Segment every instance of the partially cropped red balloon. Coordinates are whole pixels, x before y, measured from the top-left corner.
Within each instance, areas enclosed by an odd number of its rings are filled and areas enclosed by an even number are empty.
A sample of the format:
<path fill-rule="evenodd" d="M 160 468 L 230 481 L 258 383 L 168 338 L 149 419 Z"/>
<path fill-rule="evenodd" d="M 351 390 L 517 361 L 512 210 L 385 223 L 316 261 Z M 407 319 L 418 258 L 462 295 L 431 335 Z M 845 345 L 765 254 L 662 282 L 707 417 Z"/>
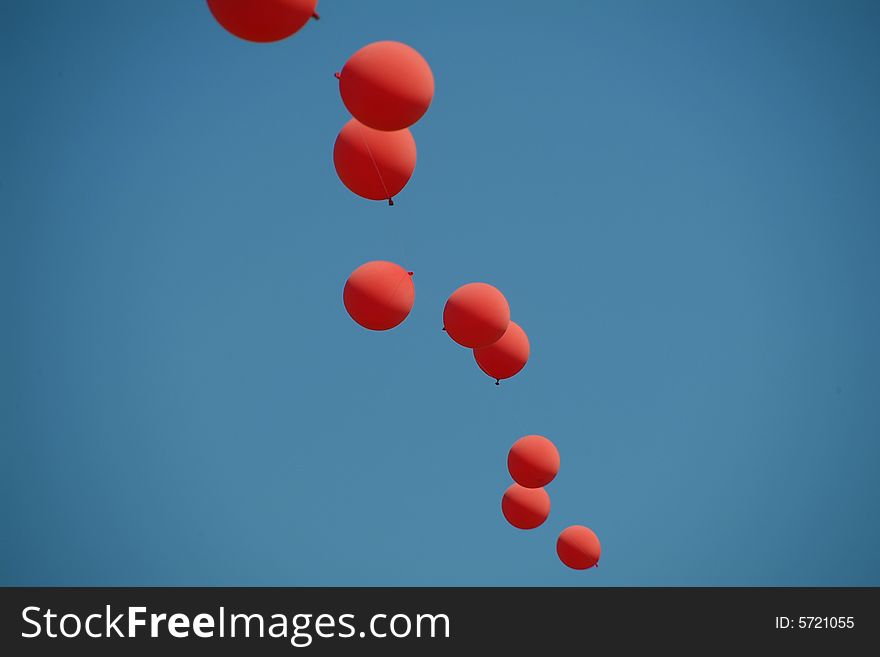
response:
<path fill-rule="evenodd" d="M 530 353 L 530 345 L 527 335 L 519 325 L 511 320 L 507 329 L 502 337 L 489 346 L 473 349 L 474 357 L 478 365 L 483 372 L 495 379 L 497 384 L 500 380 L 510 378 L 520 372 L 527 363 Z"/>
<path fill-rule="evenodd" d="M 392 41 L 380 41 L 365 46 L 352 55 L 339 74 L 340 93 L 345 106 L 353 116 L 366 125 L 381 130 L 399 130 L 410 126 L 421 118 L 428 109 L 434 95 L 434 80 L 430 67 L 422 56 L 413 48 L 403 43 Z"/>
<path fill-rule="evenodd" d="M 294 34 L 306 24 L 310 18 L 318 18 L 316 11 L 317 0 L 207 0 L 208 7 L 216 19 L 227 31 L 240 38 L 255 42 L 272 42 L 284 39 Z"/>
<path fill-rule="evenodd" d="M 546 437 L 539 435 L 527 435 L 517 440 L 510 449 L 508 456 L 508 469 L 515 482 L 527 488 L 540 488 L 550 483 L 557 475 L 560 465 L 560 457 L 556 446 Z"/>
<path fill-rule="evenodd" d="M 351 119 L 343 128 L 336 139 L 333 155 L 334 163 L 339 178 L 351 191 L 362 197 L 373 200 L 387 200 L 393 205 L 392 199 L 403 189 L 411 177 L 416 165 L 416 144 L 409 130 L 382 131 L 367 127 L 355 119 Z"/>
<path fill-rule="evenodd" d="M 551 504 L 549 496 L 543 488 L 526 488 L 514 483 L 505 492 L 502 499 L 502 512 L 507 521 L 515 527 L 526 530 L 535 528 L 541 525 L 549 516 Z"/>
<path fill-rule="evenodd" d="M 591 529 L 578 525 L 574 525 L 563 530 L 557 539 L 557 553 L 561 561 L 570 568 L 578 570 L 584 570 L 595 566 L 599 561 L 601 554 L 601 547 L 599 539 Z"/>
<path fill-rule="evenodd" d="M 393 263 L 385 261 L 370 261 L 355 269 L 346 282 L 343 293 L 343 299 L 346 310 L 355 322 L 368 329 L 380 331 L 394 328 L 404 321 L 413 307 L 415 295 L 412 273 Z"/>
<path fill-rule="evenodd" d="M 510 322 L 510 312 L 509 305 L 505 297 L 497 288 L 485 283 L 469 283 L 458 288 L 448 299 L 444 308 L 443 317 L 444 328 L 452 339 L 463 346 L 473 348 L 487 346 L 499 340 L 504 334 Z"/>

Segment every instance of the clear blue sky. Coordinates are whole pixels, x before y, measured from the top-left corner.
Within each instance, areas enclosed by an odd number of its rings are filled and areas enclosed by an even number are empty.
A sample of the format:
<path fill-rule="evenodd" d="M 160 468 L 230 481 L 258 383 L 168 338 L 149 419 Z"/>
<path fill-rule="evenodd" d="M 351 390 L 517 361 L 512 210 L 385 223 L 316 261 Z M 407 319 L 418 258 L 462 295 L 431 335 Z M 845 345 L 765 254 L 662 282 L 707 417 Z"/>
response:
<path fill-rule="evenodd" d="M 880 585 L 880 39 L 880 5 L 873 2 L 365 2 L 320 2 L 321 20 L 286 42 L 262 46 L 237 40 L 217 26 L 202 0 L 0 2 L 0 117 L 0 584 L 506 585 Z M 333 75 L 356 48 L 378 39 L 402 40 L 422 51 L 436 74 L 436 101 L 413 131 L 420 151 L 416 173 L 393 207 L 356 198 L 335 178 L 331 144 L 347 117 Z M 477 279 L 498 285 L 532 340 L 532 359 L 521 375 L 497 388 L 439 328 L 444 298 L 459 285 Z M 531 533 L 512 529 L 499 514 L 509 445 L 524 433 L 545 433 L 559 446 L 562 462 L 547 523 Z M 400 328 L 379 335 L 359 328 L 345 314 L 340 295 L 349 271 L 371 259 L 390 259 L 415 272 L 416 308 Z M 593 527 L 604 544 L 600 569 L 578 574 L 557 562 L 554 545 L 559 530 L 577 522 Z"/>

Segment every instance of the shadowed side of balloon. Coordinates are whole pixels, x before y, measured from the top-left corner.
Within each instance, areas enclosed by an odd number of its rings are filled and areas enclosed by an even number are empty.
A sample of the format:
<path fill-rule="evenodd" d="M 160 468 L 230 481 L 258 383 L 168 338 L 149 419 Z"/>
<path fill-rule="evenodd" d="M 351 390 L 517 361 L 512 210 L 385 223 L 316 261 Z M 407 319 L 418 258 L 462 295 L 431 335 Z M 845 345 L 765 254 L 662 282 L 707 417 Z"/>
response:
<path fill-rule="evenodd" d="M 268 43 L 275 42 L 288 38 L 300 30 L 310 19 L 319 20 L 320 16 L 316 10 L 317 0 L 252 0 L 245 2 L 238 0 L 207 0 L 207 6 L 219 24 L 231 34 L 241 39 L 256 43 Z"/>

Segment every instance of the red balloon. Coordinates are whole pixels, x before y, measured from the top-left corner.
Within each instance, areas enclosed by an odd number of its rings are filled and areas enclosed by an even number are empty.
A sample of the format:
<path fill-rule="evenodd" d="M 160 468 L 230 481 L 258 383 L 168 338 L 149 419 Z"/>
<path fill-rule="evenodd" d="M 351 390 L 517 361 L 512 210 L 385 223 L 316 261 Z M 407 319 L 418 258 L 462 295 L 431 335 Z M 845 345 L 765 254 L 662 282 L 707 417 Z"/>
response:
<path fill-rule="evenodd" d="M 556 549 L 560 560 L 568 567 L 578 570 L 584 570 L 597 565 L 601 554 L 601 547 L 599 539 L 593 531 L 586 527 L 578 525 L 565 528 L 558 537 Z"/>
<path fill-rule="evenodd" d="M 434 91 L 434 79 L 430 68 L 425 60 L 416 50 L 405 44 L 393 41 L 380 41 L 365 46 L 352 55 L 339 74 L 341 97 L 346 107 L 352 115 L 366 125 L 381 130 L 398 130 L 409 127 L 422 117 L 430 105 Z"/>
<path fill-rule="evenodd" d="M 499 340 L 504 334 L 510 322 L 510 311 L 508 302 L 502 293 L 496 288 L 485 283 L 469 283 L 455 290 L 446 303 L 443 314 L 444 328 L 452 339 L 463 346 L 472 348 L 487 346 Z"/>
<path fill-rule="evenodd" d="M 541 525 L 549 516 L 551 503 L 549 496 L 543 488 L 526 488 L 514 483 L 505 492 L 502 499 L 502 511 L 504 516 L 510 524 L 517 528 L 526 530 L 535 528 Z"/>
<path fill-rule="evenodd" d="M 527 488 L 540 488 L 550 483 L 557 475 L 560 465 L 560 458 L 558 450 L 550 440 L 540 435 L 527 435 L 517 440 L 510 449 L 508 456 L 508 469 L 514 481 Z"/>
<path fill-rule="evenodd" d="M 240 38 L 255 42 L 272 42 L 281 40 L 292 35 L 304 26 L 311 17 L 318 18 L 316 11 L 317 0 L 207 0 L 208 7 L 216 19 L 227 31 Z"/>
<path fill-rule="evenodd" d="M 510 320 L 508 328 L 501 338 L 489 346 L 474 349 L 473 353 L 476 361 L 481 370 L 491 377 L 496 379 L 496 385 L 503 379 L 509 378 L 520 372 L 527 363 L 530 353 L 530 345 L 527 335 L 519 325 Z"/>
<path fill-rule="evenodd" d="M 386 200 L 393 206 L 393 197 L 400 192 L 410 179 L 416 165 L 416 144 L 409 130 L 383 131 L 370 128 L 352 118 L 343 128 L 336 139 L 333 156 L 335 168 L 341 181 L 355 194 L 371 200 Z"/>
<path fill-rule="evenodd" d="M 413 306 L 415 294 L 411 273 L 396 264 L 385 261 L 371 261 L 360 266 L 350 275 L 344 287 L 343 299 L 346 310 L 355 322 L 368 329 L 375 330 L 387 330 L 395 327 L 405 320 Z"/>

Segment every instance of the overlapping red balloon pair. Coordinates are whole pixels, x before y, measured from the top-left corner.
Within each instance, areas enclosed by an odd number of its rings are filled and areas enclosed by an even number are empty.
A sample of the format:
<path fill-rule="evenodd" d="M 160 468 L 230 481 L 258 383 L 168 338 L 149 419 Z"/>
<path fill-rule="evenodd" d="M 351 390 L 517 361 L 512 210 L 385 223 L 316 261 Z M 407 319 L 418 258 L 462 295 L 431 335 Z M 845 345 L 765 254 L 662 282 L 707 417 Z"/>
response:
<path fill-rule="evenodd" d="M 508 453 L 508 471 L 515 482 L 505 492 L 502 498 L 502 513 L 509 523 L 519 529 L 530 530 L 541 526 L 549 516 L 551 505 L 550 497 L 544 487 L 554 480 L 560 468 L 560 456 L 556 447 L 547 437 L 532 434 L 522 437 L 515 442 Z M 598 538 L 593 531 L 583 525 L 572 525 L 563 530 L 558 537 L 556 547 L 559 558 L 568 567 L 579 570 L 585 570 L 598 564 L 601 552 L 601 546 Z"/>
<path fill-rule="evenodd" d="M 505 297 L 497 288 L 485 283 L 469 283 L 455 290 L 446 303 L 443 314 L 444 329 L 451 338 L 460 345 L 471 348 L 475 359 L 481 370 L 496 380 L 496 384 L 519 373 L 527 363 L 530 353 L 530 342 L 524 330 L 510 319 L 510 307 Z"/>
<path fill-rule="evenodd" d="M 339 179 L 355 194 L 371 200 L 386 200 L 393 206 L 393 199 L 406 185 L 415 170 L 417 156 L 415 141 L 409 128 L 425 114 L 433 98 L 434 80 L 430 67 L 422 56 L 408 45 L 393 41 L 379 41 L 365 46 L 351 56 L 340 72 L 336 74 L 343 103 L 353 117 L 341 130 L 334 145 L 333 160 Z"/>

